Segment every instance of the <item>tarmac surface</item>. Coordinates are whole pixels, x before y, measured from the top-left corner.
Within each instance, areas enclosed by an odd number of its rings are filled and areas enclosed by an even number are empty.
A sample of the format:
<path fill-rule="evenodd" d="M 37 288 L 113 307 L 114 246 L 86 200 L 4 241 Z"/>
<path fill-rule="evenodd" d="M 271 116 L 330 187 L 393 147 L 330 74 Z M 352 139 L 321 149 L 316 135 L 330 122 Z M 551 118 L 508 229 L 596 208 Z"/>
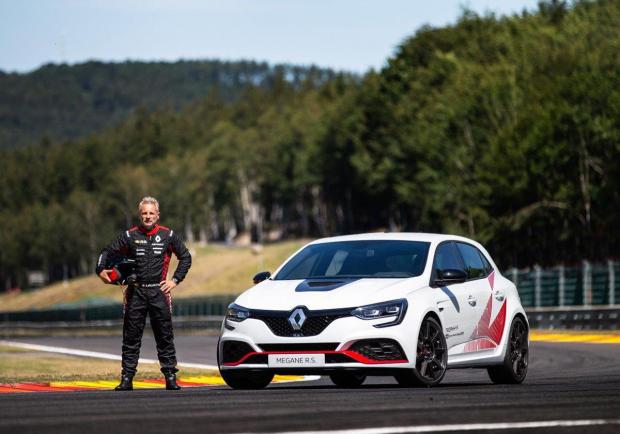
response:
<path fill-rule="evenodd" d="M 0 395 L 0 433 L 212 433 L 352 430 L 356 428 L 377 428 L 376 432 L 405 432 L 442 432 L 469 429 L 473 432 L 496 432 L 500 429 L 512 432 L 620 432 L 620 345 L 532 342 L 528 377 L 522 385 L 513 386 L 493 385 L 484 370 L 450 370 L 439 387 L 419 389 L 399 388 L 391 378 L 374 377 L 358 389 L 335 388 L 325 377 L 318 381 L 273 385 L 259 391 L 236 391 L 226 387 L 190 388 L 176 392 L 161 390 L 136 390 L 132 392 L 95 391 L 52 393 L 28 393 Z M 24 342 L 120 354 L 120 337 L 45 337 L 12 339 Z M 176 336 L 179 361 L 215 365 L 215 336 Z M 151 336 L 145 336 L 141 357 L 155 358 L 155 346 Z M 560 426 L 554 422 L 546 426 L 539 421 L 580 422 L 577 426 Z M 456 427 L 437 427 L 456 423 Z M 505 425 L 484 425 L 498 422 Z M 382 427 L 393 427 L 378 431 Z"/>

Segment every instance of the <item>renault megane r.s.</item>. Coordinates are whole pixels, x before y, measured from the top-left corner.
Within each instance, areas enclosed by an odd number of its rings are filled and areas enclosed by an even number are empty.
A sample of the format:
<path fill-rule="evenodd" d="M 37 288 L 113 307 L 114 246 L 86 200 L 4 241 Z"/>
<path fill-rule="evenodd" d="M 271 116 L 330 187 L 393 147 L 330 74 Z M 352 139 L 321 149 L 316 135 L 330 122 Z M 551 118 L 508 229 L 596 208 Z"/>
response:
<path fill-rule="evenodd" d="M 367 375 L 391 375 L 403 386 L 433 386 L 440 382 L 448 368 L 485 368 L 494 383 L 521 383 L 526 376 L 528 365 L 528 322 L 514 284 L 502 276 L 487 251 L 479 243 L 460 236 L 417 233 L 374 233 L 321 239 L 308 244 L 291 256 L 272 276 L 266 271 L 255 276 L 256 285 L 243 293 L 230 305 L 222 326 L 218 349 L 218 364 L 222 377 L 232 388 L 261 388 L 267 386 L 275 374 L 309 374 L 328 375 L 337 386 L 352 387 L 362 385 Z"/>

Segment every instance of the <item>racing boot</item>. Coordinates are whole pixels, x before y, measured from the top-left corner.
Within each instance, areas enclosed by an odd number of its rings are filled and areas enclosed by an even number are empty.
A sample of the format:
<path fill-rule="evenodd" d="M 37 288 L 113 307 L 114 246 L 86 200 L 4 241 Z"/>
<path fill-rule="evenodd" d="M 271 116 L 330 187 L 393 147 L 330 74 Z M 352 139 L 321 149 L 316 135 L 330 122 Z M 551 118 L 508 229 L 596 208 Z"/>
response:
<path fill-rule="evenodd" d="M 164 376 L 167 390 L 179 390 L 182 388 L 177 384 L 176 380 L 176 376 L 174 372 L 163 372 Z"/>
<path fill-rule="evenodd" d="M 133 381 L 133 376 L 123 374 L 122 376 L 121 374 L 121 381 L 119 385 L 115 387 L 114 391 L 128 391 L 133 390 L 133 386 L 132 379 Z"/>

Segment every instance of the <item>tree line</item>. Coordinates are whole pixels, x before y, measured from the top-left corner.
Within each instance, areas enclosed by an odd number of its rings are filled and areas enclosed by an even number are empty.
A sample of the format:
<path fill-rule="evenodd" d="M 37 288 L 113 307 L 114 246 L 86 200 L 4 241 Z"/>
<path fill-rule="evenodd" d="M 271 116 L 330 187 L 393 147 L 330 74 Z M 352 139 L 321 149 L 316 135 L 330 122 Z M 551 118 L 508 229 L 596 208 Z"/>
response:
<path fill-rule="evenodd" d="M 299 236 L 315 237 L 374 230 L 446 232 L 466 235 L 485 243 L 502 268 L 577 262 L 583 258 L 596 260 L 618 255 L 620 216 L 620 59 L 620 0 L 579 1 L 572 4 L 556 0 L 541 2 L 537 11 L 510 16 L 479 15 L 466 11 L 455 24 L 440 28 L 424 27 L 402 43 L 381 71 L 369 71 L 362 78 L 336 73 L 327 80 L 310 76 L 295 85 L 283 74 L 275 74 L 269 88 L 247 84 L 235 102 L 213 92 L 179 111 L 138 109 L 120 126 L 76 141 L 49 143 L 1 153 L 0 234 L 0 285 L 25 285 L 26 270 L 43 269 L 54 279 L 90 272 L 99 249 L 135 220 L 137 202 L 146 193 L 160 198 L 163 222 L 183 233 L 187 241 L 225 241 L 247 232 L 258 243 Z"/>
<path fill-rule="evenodd" d="M 217 60 L 193 61 L 186 60 L 172 63 L 131 61 L 122 63 L 107 63 L 92 61 L 74 65 L 60 64 L 47 64 L 29 73 L 24 74 L 0 72 L 0 148 L 16 148 L 38 141 L 43 137 L 53 142 L 77 139 L 90 133 L 97 132 L 120 123 L 137 108 L 176 110 L 197 99 L 208 95 L 211 91 L 216 90 L 224 101 L 231 102 L 236 100 L 247 84 L 269 89 L 275 76 L 285 76 L 294 87 L 311 76 L 315 80 L 327 80 L 335 75 L 332 70 L 314 66 L 270 65 L 265 62 L 245 61 L 230 62 Z"/>

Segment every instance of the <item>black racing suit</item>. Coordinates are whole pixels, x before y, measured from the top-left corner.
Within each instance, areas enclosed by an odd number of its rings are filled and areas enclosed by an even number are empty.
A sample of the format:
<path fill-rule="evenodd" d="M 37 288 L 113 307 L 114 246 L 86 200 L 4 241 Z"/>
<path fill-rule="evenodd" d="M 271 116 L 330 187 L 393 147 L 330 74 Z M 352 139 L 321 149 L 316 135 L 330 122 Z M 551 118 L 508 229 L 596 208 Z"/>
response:
<path fill-rule="evenodd" d="M 129 285 L 125 291 L 123 331 L 122 362 L 122 375 L 135 376 L 146 317 L 148 313 L 156 342 L 158 357 L 162 372 L 176 372 L 176 359 L 172 326 L 172 306 L 171 296 L 164 293 L 160 288 L 159 283 L 166 279 L 171 254 L 174 253 L 180 262 L 172 278 L 177 284 L 183 280 L 191 265 L 191 254 L 175 232 L 164 226 L 156 225 L 150 231 L 140 227 L 134 227 L 124 232 L 101 252 L 96 269 L 97 274 L 109 266 L 109 260 L 114 256 L 122 255 L 127 258 L 135 260 L 136 283 Z"/>

